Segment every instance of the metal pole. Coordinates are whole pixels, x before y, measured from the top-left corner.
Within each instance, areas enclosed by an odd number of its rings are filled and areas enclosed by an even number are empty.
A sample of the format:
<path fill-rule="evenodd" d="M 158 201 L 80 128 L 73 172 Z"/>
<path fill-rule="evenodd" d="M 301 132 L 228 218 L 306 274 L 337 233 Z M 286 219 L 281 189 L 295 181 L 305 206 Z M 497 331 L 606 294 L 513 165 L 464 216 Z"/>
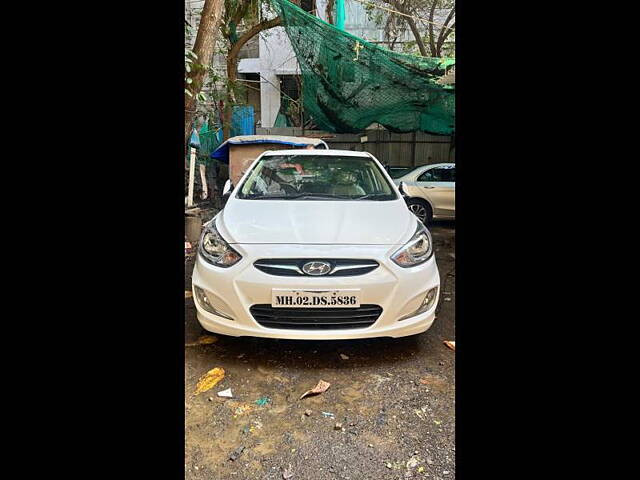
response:
<path fill-rule="evenodd" d="M 190 147 L 190 158 L 189 177 L 188 198 L 188 202 L 187 206 L 192 208 L 193 204 L 194 187 L 195 173 L 196 151 L 195 147 Z"/>
<path fill-rule="evenodd" d="M 336 27 L 344 31 L 345 29 L 345 0 L 337 0 L 336 5 Z"/>
<path fill-rule="evenodd" d="M 411 149 L 412 165 L 414 168 L 416 165 L 416 131 L 412 132 L 412 145 Z"/>

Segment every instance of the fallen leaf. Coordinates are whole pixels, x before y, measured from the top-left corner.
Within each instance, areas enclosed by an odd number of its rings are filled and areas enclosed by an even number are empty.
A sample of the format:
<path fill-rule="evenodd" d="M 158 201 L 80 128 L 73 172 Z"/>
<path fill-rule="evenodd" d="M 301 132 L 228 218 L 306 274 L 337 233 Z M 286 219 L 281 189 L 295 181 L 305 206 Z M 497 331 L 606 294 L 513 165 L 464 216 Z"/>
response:
<path fill-rule="evenodd" d="M 208 335 L 204 335 L 199 337 L 197 343 L 201 345 L 213 344 L 213 343 L 217 342 L 218 338 L 216 336 Z"/>
<path fill-rule="evenodd" d="M 193 294 L 192 295 L 192 291 L 185 291 L 185 299 L 190 298 L 192 298 Z"/>
<path fill-rule="evenodd" d="M 341 359 L 346 360 L 350 359 L 348 358 L 350 357 L 346 355 L 341 353 L 340 355 Z"/>
<path fill-rule="evenodd" d="M 424 377 L 419 379 L 419 382 L 423 385 L 425 385 L 437 387 L 444 387 L 446 384 L 446 380 L 438 376 L 429 374 L 428 375 Z"/>
<path fill-rule="evenodd" d="M 283 479 L 287 480 L 293 477 L 294 475 L 291 464 L 289 464 L 289 467 L 282 472 Z"/>
<path fill-rule="evenodd" d="M 455 351 L 455 341 L 444 341 L 443 343 L 449 348 L 454 351 Z"/>
<path fill-rule="evenodd" d="M 202 345 L 207 345 L 215 343 L 219 339 L 215 336 L 211 335 L 203 335 L 198 338 L 197 341 L 190 343 L 185 344 L 186 347 L 194 347 Z"/>
<path fill-rule="evenodd" d="M 322 380 L 320 380 L 316 386 L 311 390 L 306 391 L 306 392 L 301 395 L 300 400 L 307 396 L 319 394 L 324 392 L 330 387 L 330 383 Z"/>
<path fill-rule="evenodd" d="M 217 367 L 204 374 L 200 379 L 199 378 L 194 395 L 205 392 L 212 388 L 224 378 L 225 372 L 223 368 Z"/>

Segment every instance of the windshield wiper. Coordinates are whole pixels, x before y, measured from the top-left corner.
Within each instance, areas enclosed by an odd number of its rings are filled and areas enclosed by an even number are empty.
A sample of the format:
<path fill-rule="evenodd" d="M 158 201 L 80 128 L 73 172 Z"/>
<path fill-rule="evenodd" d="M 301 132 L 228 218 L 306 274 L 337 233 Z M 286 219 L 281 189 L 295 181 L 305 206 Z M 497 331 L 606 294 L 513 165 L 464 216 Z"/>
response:
<path fill-rule="evenodd" d="M 342 195 L 338 195 L 323 193 L 304 193 L 294 197 L 297 198 L 303 197 L 308 198 L 322 198 L 333 199 L 331 198 L 340 199 L 351 199 L 352 197 Z"/>
<path fill-rule="evenodd" d="M 287 195 L 269 195 L 259 194 L 247 195 L 244 199 L 277 199 L 290 200 L 304 198 L 336 199 L 343 199 L 350 200 L 354 198 L 352 197 L 340 195 L 335 195 L 323 193 L 297 193 L 299 194 Z"/>
<path fill-rule="evenodd" d="M 284 199 L 295 198 L 298 196 L 291 196 L 279 194 L 277 195 L 253 194 L 249 194 L 242 198 L 247 199 Z"/>
<path fill-rule="evenodd" d="M 362 196 L 356 197 L 352 197 L 353 200 L 377 199 L 385 198 L 386 199 L 392 199 L 392 197 L 390 194 L 380 193 L 370 193 L 372 194 L 367 194 Z"/>

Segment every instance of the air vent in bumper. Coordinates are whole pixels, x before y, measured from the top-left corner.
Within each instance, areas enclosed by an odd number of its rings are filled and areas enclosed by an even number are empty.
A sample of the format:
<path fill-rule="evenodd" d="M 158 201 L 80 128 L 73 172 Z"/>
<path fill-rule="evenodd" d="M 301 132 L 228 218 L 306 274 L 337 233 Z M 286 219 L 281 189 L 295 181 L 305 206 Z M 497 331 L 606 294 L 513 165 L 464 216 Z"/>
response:
<path fill-rule="evenodd" d="M 382 308 L 377 305 L 362 305 L 356 308 L 274 308 L 268 304 L 259 304 L 250 307 L 250 311 L 255 320 L 261 325 L 268 328 L 290 329 L 323 330 L 342 329 L 365 328 L 373 325 L 382 313 Z"/>

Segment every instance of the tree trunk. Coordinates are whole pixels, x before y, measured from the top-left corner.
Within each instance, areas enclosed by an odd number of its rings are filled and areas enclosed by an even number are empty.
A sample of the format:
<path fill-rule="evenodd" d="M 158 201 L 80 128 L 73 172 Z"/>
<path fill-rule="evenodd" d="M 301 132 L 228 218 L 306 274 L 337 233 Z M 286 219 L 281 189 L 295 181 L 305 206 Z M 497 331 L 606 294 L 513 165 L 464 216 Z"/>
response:
<path fill-rule="evenodd" d="M 419 32 L 414 19 L 410 17 L 405 17 L 408 24 L 413 34 L 421 54 L 423 57 L 427 57 L 428 53 Z"/>
<path fill-rule="evenodd" d="M 441 30 L 438 39 L 436 47 L 436 52 L 438 57 L 440 57 L 443 44 L 452 31 L 452 28 L 447 28 L 452 18 L 455 13 L 455 6 L 450 12 L 445 21 L 444 26 Z M 450 26 L 453 27 L 455 23 Z"/>
<path fill-rule="evenodd" d="M 205 0 L 194 46 L 193 51 L 197 57 L 190 72 L 187 77 L 191 79 L 192 83 L 186 85 L 187 89 L 192 95 L 185 94 L 185 145 L 188 141 L 192 128 L 193 119 L 195 115 L 197 102 L 196 97 L 200 93 L 204 79 L 213 55 L 216 39 L 216 35 L 221 17 L 224 0 Z"/>
<path fill-rule="evenodd" d="M 428 53 L 414 19 L 415 18 L 406 16 L 404 19 L 409 26 L 411 30 L 416 42 L 419 49 L 420 53 L 423 57 L 427 57 Z M 394 1 L 392 4 L 399 12 L 409 16 L 411 13 L 409 9 L 405 8 L 405 4 L 401 3 L 398 1 Z"/>
<path fill-rule="evenodd" d="M 230 138 L 232 115 L 232 109 L 235 102 L 234 94 L 234 90 L 236 86 L 237 72 L 237 54 L 233 55 L 230 51 L 227 57 L 227 78 L 226 93 L 223 114 L 223 140 Z"/>
<path fill-rule="evenodd" d="M 433 2 L 430 10 L 428 30 L 429 30 L 429 43 L 432 57 L 437 57 L 437 51 L 435 42 L 433 25 L 434 19 L 434 15 L 438 0 L 432 0 Z"/>
<path fill-rule="evenodd" d="M 335 4 L 335 0 L 328 0 L 326 7 L 325 14 L 327 19 L 327 23 L 334 25 L 333 12 L 333 8 Z"/>
<path fill-rule="evenodd" d="M 229 138 L 231 129 L 232 111 L 234 100 L 233 93 L 236 85 L 238 61 L 238 55 L 241 49 L 249 40 L 262 31 L 281 25 L 281 18 L 277 17 L 271 20 L 260 22 L 252 27 L 239 38 L 237 42 L 232 44 L 227 55 L 227 86 L 226 99 L 224 107 L 223 130 L 223 136 L 224 140 Z"/>

